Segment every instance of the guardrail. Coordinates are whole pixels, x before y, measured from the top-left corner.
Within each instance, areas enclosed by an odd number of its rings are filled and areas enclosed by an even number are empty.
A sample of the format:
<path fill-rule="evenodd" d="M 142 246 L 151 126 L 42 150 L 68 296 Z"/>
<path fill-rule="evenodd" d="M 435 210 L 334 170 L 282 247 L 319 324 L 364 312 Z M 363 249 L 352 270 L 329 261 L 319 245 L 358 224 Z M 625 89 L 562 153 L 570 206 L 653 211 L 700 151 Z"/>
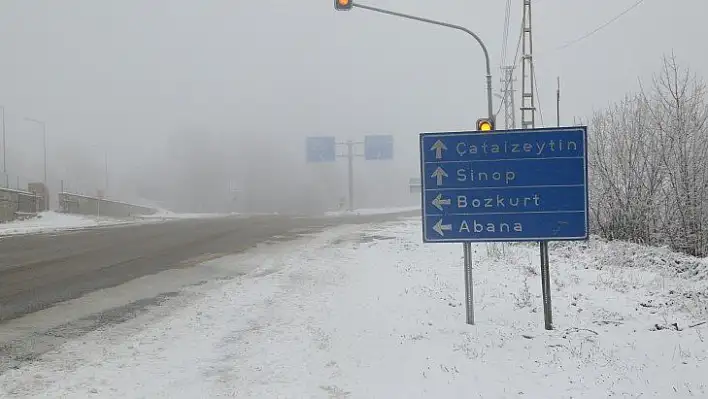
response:
<path fill-rule="evenodd" d="M 60 212 L 74 214 L 106 216 L 117 218 L 129 218 L 134 216 L 155 214 L 157 210 L 152 208 L 111 200 L 95 197 L 70 193 L 62 192 L 58 194 L 59 202 Z"/>
<path fill-rule="evenodd" d="M 35 216 L 39 211 L 43 210 L 45 201 L 43 197 L 33 192 L 6 188 L 0 188 L 0 222 L 7 222 L 19 219 L 31 217 Z"/>

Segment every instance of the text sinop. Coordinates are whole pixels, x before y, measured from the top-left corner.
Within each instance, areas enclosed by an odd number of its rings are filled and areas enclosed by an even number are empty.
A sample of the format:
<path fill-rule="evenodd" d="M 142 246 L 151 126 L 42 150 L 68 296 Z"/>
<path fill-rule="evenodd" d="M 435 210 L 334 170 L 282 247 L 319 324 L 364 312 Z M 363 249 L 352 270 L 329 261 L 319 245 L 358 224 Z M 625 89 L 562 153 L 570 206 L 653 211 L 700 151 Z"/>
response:
<path fill-rule="evenodd" d="M 507 170 L 503 172 L 495 171 L 497 172 L 475 172 L 475 170 L 459 169 L 457 171 L 457 181 L 462 182 L 484 182 L 488 181 L 503 182 L 508 185 L 516 179 L 516 173 L 513 171 Z"/>

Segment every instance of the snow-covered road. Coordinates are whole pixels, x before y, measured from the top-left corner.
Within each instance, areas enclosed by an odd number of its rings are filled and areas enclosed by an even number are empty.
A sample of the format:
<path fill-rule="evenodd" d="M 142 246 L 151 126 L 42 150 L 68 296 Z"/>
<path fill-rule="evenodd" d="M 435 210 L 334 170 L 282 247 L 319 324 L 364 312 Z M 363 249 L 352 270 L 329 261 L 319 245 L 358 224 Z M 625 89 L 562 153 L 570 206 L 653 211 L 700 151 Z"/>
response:
<path fill-rule="evenodd" d="M 0 224 L 0 236 L 17 235 L 56 232 L 106 226 L 122 225 L 135 222 L 131 220 L 123 220 L 102 216 L 97 216 L 66 214 L 51 211 L 38 213 L 37 217 L 24 220 L 17 220 L 10 222 Z"/>
<path fill-rule="evenodd" d="M 291 242 L 270 245 L 220 260 L 244 269 L 255 266 L 253 273 L 212 286 L 188 288 L 200 295 L 170 302 L 128 322 L 89 333 L 34 361 L 0 376 L 0 397 L 133 398 L 388 398 L 611 397 L 706 397 L 708 393 L 708 324 L 698 324 L 708 318 L 708 262 L 673 254 L 666 250 L 597 241 L 550 245 L 555 331 L 544 331 L 536 245 L 474 245 L 476 326 L 465 325 L 461 246 L 453 244 L 423 245 L 418 220 L 377 225 L 344 226 Z"/>

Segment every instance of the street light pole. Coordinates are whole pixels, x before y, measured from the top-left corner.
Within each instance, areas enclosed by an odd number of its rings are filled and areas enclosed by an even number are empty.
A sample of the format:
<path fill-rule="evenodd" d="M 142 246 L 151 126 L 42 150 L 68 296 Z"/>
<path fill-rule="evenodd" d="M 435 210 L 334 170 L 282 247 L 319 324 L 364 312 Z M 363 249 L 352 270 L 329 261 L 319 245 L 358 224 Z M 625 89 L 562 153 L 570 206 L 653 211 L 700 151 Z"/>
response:
<path fill-rule="evenodd" d="M 6 176 L 7 175 L 6 148 L 6 133 L 5 112 L 5 108 L 4 106 L 0 106 L 0 110 L 2 111 L 2 136 L 3 158 L 3 172 Z"/>
<path fill-rule="evenodd" d="M 108 159 L 108 154 L 107 150 L 104 150 L 104 165 L 105 169 L 104 171 L 105 175 L 104 176 L 104 191 L 107 195 L 108 189 L 109 174 Z"/>
<path fill-rule="evenodd" d="M 44 182 L 45 188 L 47 185 L 47 145 L 46 126 L 46 122 L 33 118 L 25 117 L 25 120 L 35 123 L 40 124 L 42 128 L 43 140 L 44 165 Z"/>
<path fill-rule="evenodd" d="M 474 38 L 481 47 L 485 57 L 486 69 L 486 80 L 488 116 L 493 122 L 494 118 L 492 86 L 491 64 L 489 54 L 487 48 L 479 36 L 471 30 L 461 26 L 449 23 L 411 15 L 362 4 L 352 2 L 352 7 L 355 7 L 371 11 L 426 23 L 445 27 L 461 31 L 466 33 Z"/>
<path fill-rule="evenodd" d="M 350 6 L 375 12 L 421 22 L 449 28 L 461 31 L 473 37 L 481 47 L 484 54 L 486 66 L 486 79 L 488 118 L 494 124 L 494 119 L 492 85 L 491 66 L 489 54 L 487 48 L 479 36 L 471 30 L 461 26 L 449 23 L 416 16 L 370 6 L 356 3 L 352 1 Z M 474 326 L 473 291 L 472 266 L 472 253 L 471 243 L 467 242 L 463 244 L 463 251 L 465 275 L 466 323 Z"/>

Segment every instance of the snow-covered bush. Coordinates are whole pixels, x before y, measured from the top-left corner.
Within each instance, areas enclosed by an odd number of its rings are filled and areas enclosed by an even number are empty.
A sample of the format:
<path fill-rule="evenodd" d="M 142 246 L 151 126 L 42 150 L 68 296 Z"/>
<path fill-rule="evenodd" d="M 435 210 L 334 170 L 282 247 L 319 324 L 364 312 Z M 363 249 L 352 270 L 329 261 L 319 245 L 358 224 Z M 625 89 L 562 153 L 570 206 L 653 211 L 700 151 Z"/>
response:
<path fill-rule="evenodd" d="M 589 142 L 592 225 L 594 232 L 610 239 L 618 239 L 650 244 L 665 244 L 676 250 L 699 256 L 708 255 L 708 147 L 708 108 L 706 104 L 706 83 L 688 70 L 680 67 L 672 55 L 663 59 L 663 69 L 654 78 L 650 87 L 642 89 L 640 93 L 629 95 L 622 101 L 594 115 L 590 124 Z"/>

